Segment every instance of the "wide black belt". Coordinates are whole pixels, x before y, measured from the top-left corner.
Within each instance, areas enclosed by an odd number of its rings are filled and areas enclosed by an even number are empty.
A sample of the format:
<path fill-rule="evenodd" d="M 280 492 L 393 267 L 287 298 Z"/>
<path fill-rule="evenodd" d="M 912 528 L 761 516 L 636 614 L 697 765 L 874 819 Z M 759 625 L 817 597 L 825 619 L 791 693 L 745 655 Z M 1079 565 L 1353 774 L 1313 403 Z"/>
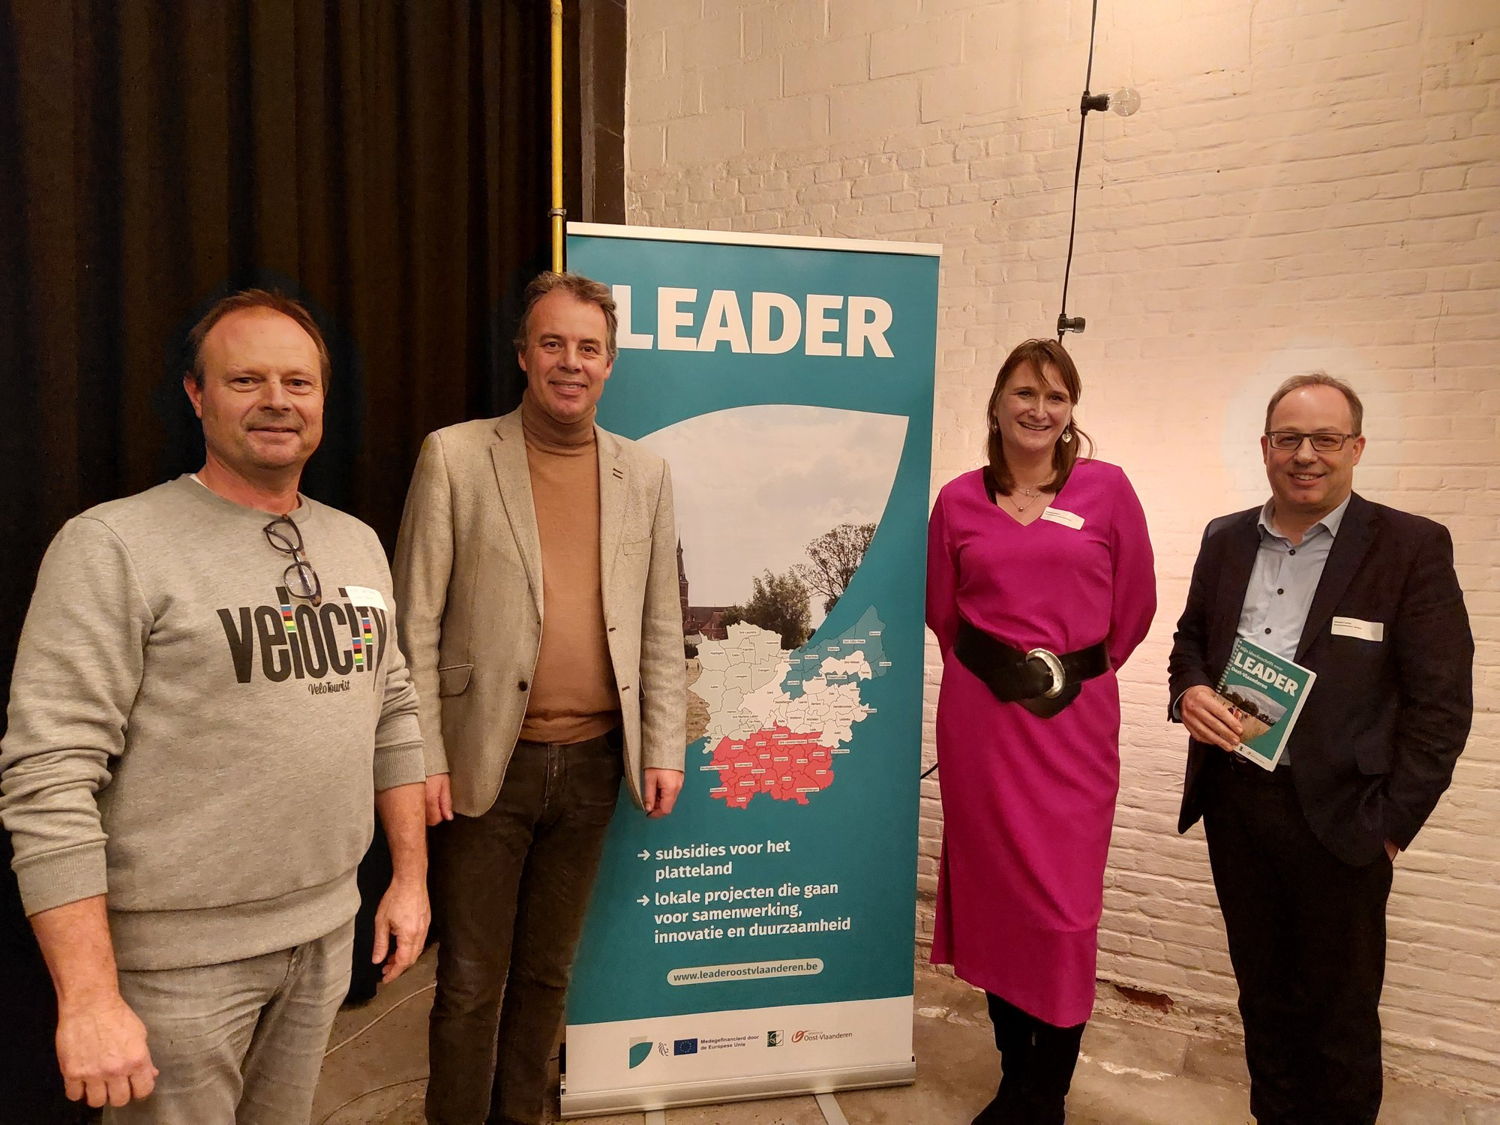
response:
<path fill-rule="evenodd" d="M 1058 654 L 1039 648 L 1024 652 L 1001 641 L 960 618 L 954 652 L 965 667 L 984 683 L 1001 702 L 1017 702 L 1038 717 L 1050 718 L 1068 706 L 1080 694 L 1082 682 L 1107 672 L 1110 666 L 1104 641 L 1066 654 Z"/>

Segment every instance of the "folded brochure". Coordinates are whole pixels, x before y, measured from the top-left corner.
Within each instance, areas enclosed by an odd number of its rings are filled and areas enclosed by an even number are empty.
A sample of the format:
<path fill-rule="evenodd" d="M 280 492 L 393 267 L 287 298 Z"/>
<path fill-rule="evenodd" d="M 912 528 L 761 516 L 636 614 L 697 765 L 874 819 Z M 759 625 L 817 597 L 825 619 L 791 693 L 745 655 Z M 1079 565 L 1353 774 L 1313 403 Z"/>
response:
<path fill-rule="evenodd" d="M 1275 654 L 1242 637 L 1238 637 L 1216 689 L 1218 695 L 1235 713 L 1243 725 L 1242 740 L 1235 752 L 1268 770 L 1276 769 L 1304 702 L 1316 678 L 1313 671 Z"/>

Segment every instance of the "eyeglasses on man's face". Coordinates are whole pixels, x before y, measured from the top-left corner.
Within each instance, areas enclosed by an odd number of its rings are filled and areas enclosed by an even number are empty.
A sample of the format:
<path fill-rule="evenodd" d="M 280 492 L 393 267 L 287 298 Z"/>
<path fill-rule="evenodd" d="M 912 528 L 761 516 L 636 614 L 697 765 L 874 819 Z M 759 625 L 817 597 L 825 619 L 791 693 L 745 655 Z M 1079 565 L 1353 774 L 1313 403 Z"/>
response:
<path fill-rule="evenodd" d="M 316 572 L 304 554 L 304 545 L 300 529 L 296 523 L 287 516 L 279 516 L 263 528 L 266 539 L 275 550 L 291 556 L 293 560 L 284 571 L 283 582 L 294 596 L 310 601 L 315 607 L 321 604 L 321 582 Z"/>
<path fill-rule="evenodd" d="M 1264 434 L 1270 447 L 1276 451 L 1289 452 L 1298 450 L 1304 441 L 1310 442 L 1313 449 L 1321 453 L 1329 453 L 1341 450 L 1347 441 L 1359 435 L 1351 434 L 1322 432 L 1306 433 L 1295 431 L 1269 431 Z"/>

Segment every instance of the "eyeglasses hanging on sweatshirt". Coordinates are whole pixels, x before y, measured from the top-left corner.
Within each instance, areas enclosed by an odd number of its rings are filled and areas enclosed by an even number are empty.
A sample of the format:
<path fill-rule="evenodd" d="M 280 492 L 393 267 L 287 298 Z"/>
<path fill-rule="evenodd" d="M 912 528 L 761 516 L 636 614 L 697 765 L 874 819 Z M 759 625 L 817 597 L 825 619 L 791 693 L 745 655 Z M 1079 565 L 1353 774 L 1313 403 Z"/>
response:
<path fill-rule="evenodd" d="M 305 555 L 304 544 L 300 528 L 290 517 L 283 515 L 273 520 L 262 529 L 269 544 L 279 552 L 290 555 L 293 561 L 287 566 L 283 576 L 284 583 L 293 596 L 310 601 L 315 607 L 321 604 L 322 591 L 319 576 Z"/>

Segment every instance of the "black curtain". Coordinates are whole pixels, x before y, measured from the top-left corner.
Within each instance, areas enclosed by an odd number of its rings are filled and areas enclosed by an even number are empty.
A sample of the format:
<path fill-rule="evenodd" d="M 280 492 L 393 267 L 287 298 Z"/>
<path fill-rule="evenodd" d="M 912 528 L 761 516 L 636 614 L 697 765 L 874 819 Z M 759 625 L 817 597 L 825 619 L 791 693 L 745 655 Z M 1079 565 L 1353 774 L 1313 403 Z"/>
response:
<path fill-rule="evenodd" d="M 324 328 L 334 360 L 323 447 L 308 465 L 303 491 L 364 518 L 391 547 L 421 437 L 433 428 L 513 407 L 522 387 L 509 342 L 520 288 L 548 259 L 547 3 L 528 0 L 0 0 L 0 366 L 6 417 L 0 427 L 0 520 L 5 534 L 0 592 L 0 689 L 7 689 L 17 639 L 41 554 L 63 521 L 93 504 L 143 489 L 201 464 L 201 435 L 181 389 L 182 335 L 212 299 L 247 285 L 275 286 L 305 300 Z M 0 1120 L 65 1121 L 51 1049 L 52 998 L 15 895 L 6 838 L 0 858 Z"/>

